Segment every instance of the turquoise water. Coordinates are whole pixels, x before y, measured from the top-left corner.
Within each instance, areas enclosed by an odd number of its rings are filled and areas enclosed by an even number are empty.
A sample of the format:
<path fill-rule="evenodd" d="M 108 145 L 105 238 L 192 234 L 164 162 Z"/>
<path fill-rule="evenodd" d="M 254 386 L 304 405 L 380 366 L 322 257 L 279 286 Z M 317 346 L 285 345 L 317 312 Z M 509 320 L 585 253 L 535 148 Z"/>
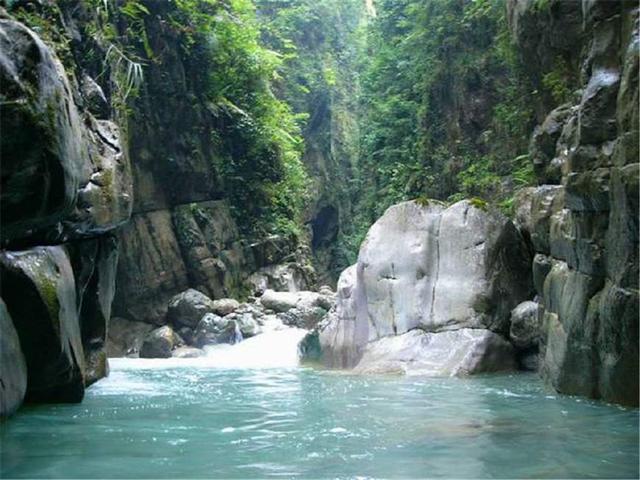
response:
<path fill-rule="evenodd" d="M 299 368 L 248 369 L 216 369 L 185 361 L 181 368 L 175 362 L 120 360 L 112 363 L 112 375 L 89 389 L 83 404 L 27 407 L 1 427 L 1 477 L 130 478 L 222 477 L 229 478 L 273 477 L 474 477 L 638 477 L 638 411 L 580 399 L 558 396 L 545 390 L 534 375 L 520 374 L 466 378 L 427 379 L 354 376 Z"/>

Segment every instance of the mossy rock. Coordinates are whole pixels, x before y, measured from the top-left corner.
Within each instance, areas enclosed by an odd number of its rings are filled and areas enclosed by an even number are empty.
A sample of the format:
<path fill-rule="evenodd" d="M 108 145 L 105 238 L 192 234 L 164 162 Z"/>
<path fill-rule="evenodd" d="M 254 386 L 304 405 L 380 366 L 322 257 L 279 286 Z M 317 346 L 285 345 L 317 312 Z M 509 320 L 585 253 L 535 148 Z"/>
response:
<path fill-rule="evenodd" d="M 489 207 L 489 203 L 486 201 L 477 197 L 474 197 L 470 199 L 469 200 L 470 205 L 483 211 L 488 211 Z"/>
<path fill-rule="evenodd" d="M 42 402 L 76 402 L 82 399 L 84 392 L 84 382 L 85 362 L 79 320 L 74 276 L 68 255 L 63 246 L 40 247 L 18 252 L 5 252 L 0 255 L 0 280 L 2 284 L 2 295 L 15 326 L 26 361 L 28 373 L 27 401 Z"/>

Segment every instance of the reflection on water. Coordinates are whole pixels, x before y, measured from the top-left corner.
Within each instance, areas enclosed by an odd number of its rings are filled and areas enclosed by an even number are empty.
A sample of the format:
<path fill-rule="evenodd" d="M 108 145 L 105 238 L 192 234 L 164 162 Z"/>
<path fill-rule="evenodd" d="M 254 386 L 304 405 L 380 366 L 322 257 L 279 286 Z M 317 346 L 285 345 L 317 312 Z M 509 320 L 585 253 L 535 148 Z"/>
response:
<path fill-rule="evenodd" d="M 112 375 L 89 390 L 84 404 L 28 407 L 2 427 L 2 477 L 304 477 L 554 477 L 638 477 L 638 411 L 575 398 L 560 397 L 545 390 L 534 375 L 508 375 L 455 379 L 434 379 L 362 377 L 296 368 L 248 369 L 222 369 L 202 364 L 121 360 L 113 364 Z"/>

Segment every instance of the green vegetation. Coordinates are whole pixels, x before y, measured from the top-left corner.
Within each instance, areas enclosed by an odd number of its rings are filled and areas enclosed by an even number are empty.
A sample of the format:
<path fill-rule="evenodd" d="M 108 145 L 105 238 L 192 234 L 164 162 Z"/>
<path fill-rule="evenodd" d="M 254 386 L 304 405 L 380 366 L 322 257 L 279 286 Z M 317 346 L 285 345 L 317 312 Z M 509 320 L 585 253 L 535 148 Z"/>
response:
<path fill-rule="evenodd" d="M 182 34 L 183 47 L 187 56 L 196 56 L 207 67 L 205 94 L 216 114 L 224 120 L 222 130 L 212 132 L 214 142 L 222 152 L 219 168 L 235 214 L 241 220 L 239 224 L 255 234 L 273 233 L 300 236 L 304 209 L 308 200 L 308 178 L 301 161 L 303 146 L 298 119 L 284 101 L 278 99 L 272 92 L 272 82 L 277 75 L 283 60 L 281 55 L 262 46 L 253 3 L 249 0 L 232 0 L 224 2 L 216 0 L 176 0 L 177 12 L 169 18 L 170 24 Z"/>
<path fill-rule="evenodd" d="M 561 104 L 571 96 L 570 67 L 561 59 L 540 80 L 538 94 L 512 47 L 502 0 L 376 0 L 375 10 L 360 0 L 177 0 L 159 4 L 150 0 L 62 0 L 58 5 L 17 7 L 12 12 L 54 45 L 66 64 L 74 65 L 68 39 L 59 27 L 62 5 L 80 5 L 88 11 L 83 62 L 101 71 L 99 78 L 115 112 L 129 117 L 144 86 L 146 71 L 164 62 L 161 38 L 177 42 L 184 61 L 192 70 L 187 81 L 199 110 L 214 118 L 205 135 L 216 154 L 211 155 L 211 166 L 229 201 L 243 234 L 259 236 L 275 233 L 299 239 L 306 237 L 305 222 L 311 222 L 322 209 L 337 213 L 337 226 L 315 248 L 324 268 L 334 275 L 353 261 L 368 227 L 393 203 L 414 198 L 422 206 L 432 199 L 450 202 L 472 197 L 477 205 L 497 204 L 510 213 L 515 189 L 534 183 L 533 170 L 526 153 L 534 119 L 532 95 L 544 95 Z M 203 155 L 199 142 L 191 139 L 184 141 L 192 155 Z M 536 0 L 537 10 L 550 9 L 551 0 Z"/>
<path fill-rule="evenodd" d="M 311 222 L 324 207 L 336 212 L 337 230 L 327 234 L 316 230 L 313 242 L 316 266 L 322 276 L 337 277 L 348 261 L 340 247 L 341 238 L 350 227 L 353 201 L 350 180 L 354 177 L 359 151 L 359 136 L 357 119 L 359 86 L 358 67 L 360 44 L 365 38 L 363 34 L 363 1 L 357 0 L 256 0 L 262 40 L 267 47 L 278 52 L 282 60 L 274 83 L 276 94 L 290 105 L 301 123 L 304 142 L 303 160 L 312 180 L 313 190 L 308 216 Z"/>
<path fill-rule="evenodd" d="M 161 63 L 160 52 L 155 52 L 151 40 L 152 11 L 161 18 L 164 34 L 176 39 L 186 60 L 199 67 L 197 89 L 198 101 L 217 117 L 217 127 L 209 133 L 218 152 L 219 162 L 212 166 L 226 190 L 239 224 L 249 235 L 277 234 L 302 236 L 303 213 L 309 199 L 307 174 L 301 160 L 303 142 L 300 132 L 301 117 L 294 115 L 289 105 L 273 95 L 273 85 L 284 59 L 282 55 L 262 46 L 253 0 L 176 0 L 172 3 L 149 0 L 64 0 L 43 3 L 16 2 L 10 12 L 39 33 L 61 58 L 73 82 L 78 82 L 76 68 L 79 63 L 92 72 L 103 86 L 120 125 L 126 130 L 127 119 L 136 111 L 136 102 L 144 86 L 145 75 L 149 65 Z M 69 45 L 71 40 L 62 20 L 65 9 L 83 10 L 86 21 L 80 25 L 84 41 L 78 49 L 83 59 L 74 58 Z"/>
<path fill-rule="evenodd" d="M 391 204 L 411 198 L 435 198 L 451 202 L 471 197 L 506 206 L 516 187 L 530 183 L 534 178 L 525 154 L 534 118 L 528 97 L 533 90 L 519 64 L 507 30 L 504 3 L 496 0 L 463 1 L 459 0 L 380 0 L 376 5 L 378 16 L 370 22 L 367 32 L 366 48 L 361 53 L 363 69 L 361 109 L 361 156 L 357 189 L 356 225 L 346 249 L 356 249 L 366 229 Z"/>
<path fill-rule="evenodd" d="M 551 95 L 554 101 L 559 105 L 569 100 L 572 94 L 571 83 L 570 79 L 573 77 L 570 66 L 568 65 L 567 61 L 560 57 L 555 59 L 555 64 L 553 69 L 542 77 L 542 85 Z"/>

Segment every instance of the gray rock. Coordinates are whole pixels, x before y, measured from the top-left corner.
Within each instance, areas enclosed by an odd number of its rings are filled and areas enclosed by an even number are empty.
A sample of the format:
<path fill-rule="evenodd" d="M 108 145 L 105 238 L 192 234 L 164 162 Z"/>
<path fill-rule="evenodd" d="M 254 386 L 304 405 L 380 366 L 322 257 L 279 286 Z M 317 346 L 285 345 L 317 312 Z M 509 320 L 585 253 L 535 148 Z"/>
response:
<path fill-rule="evenodd" d="M 356 322 L 356 300 L 357 272 L 357 263 L 344 270 L 340 276 L 337 285 L 337 297 L 336 308 L 330 311 L 324 321 L 318 325 L 318 341 L 323 363 L 330 368 L 351 368 L 357 364 L 368 341 L 369 332 L 367 327 L 361 322 Z"/>
<path fill-rule="evenodd" d="M 2 192 L 0 197 L 3 243 L 20 240 L 20 245 L 29 244 L 61 242 L 71 238 L 93 237 L 122 225 L 130 216 L 133 202 L 131 170 L 126 148 L 120 142 L 120 134 L 117 125 L 107 120 L 97 120 L 87 112 L 81 117 L 74 99 L 74 92 L 63 67 L 53 51 L 32 31 L 14 21 L 2 19 L 0 23 L 1 36 L 0 49 L 3 53 L 0 63 L 0 82 L 4 85 L 2 150 L 3 164 Z"/>
<path fill-rule="evenodd" d="M 422 207 L 413 201 L 392 206 L 371 228 L 360 250 L 357 264 L 344 271 L 339 280 L 336 307 L 319 329 L 319 339 L 325 365 L 346 368 L 355 367 L 374 342 L 382 338 L 400 335 L 418 328 L 430 332 L 435 332 L 468 328 L 507 332 L 511 309 L 531 295 L 530 258 L 526 244 L 514 225 L 502 215 L 474 207 L 468 202 L 460 202 L 448 208 L 434 202 Z M 388 345 L 403 346 L 401 342 Z"/>
<path fill-rule="evenodd" d="M 638 161 L 638 71 L 640 44 L 637 39 L 640 27 L 639 10 L 632 2 L 609 2 L 605 0 L 586 0 L 582 2 L 554 2 L 552 8 L 542 12 L 531 0 L 509 0 L 508 5 L 511 28 L 520 46 L 540 57 L 540 61 L 528 63 L 535 77 L 551 70 L 544 63 L 555 57 L 544 36 L 559 37 L 560 32 L 576 45 L 565 52 L 583 52 L 573 58 L 580 71 L 581 96 L 573 105 L 559 137 L 556 129 L 538 144 L 532 142 L 530 154 L 535 161 L 543 149 L 547 160 L 556 136 L 555 155 L 560 160 L 562 178 L 559 186 L 544 186 L 522 195 L 528 205 L 516 209 L 519 223 L 530 233 L 535 250 L 533 273 L 535 286 L 543 307 L 540 364 L 541 376 L 559 392 L 582 395 L 638 406 L 638 367 L 638 217 L 639 166 Z M 533 358 L 533 349 L 521 351 L 520 365 Z M 580 15 L 562 16 L 562 12 L 571 8 Z M 554 172 L 553 179 L 541 175 L 541 180 L 558 182 Z M 575 25 L 580 25 L 580 36 L 573 35 Z"/>
<path fill-rule="evenodd" d="M 107 119 L 110 114 L 110 107 L 102 89 L 91 77 L 85 74 L 82 78 L 80 87 L 82 95 L 90 112 L 98 118 L 103 119 Z"/>
<path fill-rule="evenodd" d="M 191 347 L 181 347 L 174 349 L 171 356 L 175 358 L 196 358 L 201 357 L 205 355 L 204 351 L 200 349 Z"/>
<path fill-rule="evenodd" d="M 248 281 L 252 288 L 252 291 L 261 296 L 266 290 L 270 289 L 278 291 L 284 291 L 295 292 L 307 289 L 309 286 L 308 276 L 305 270 L 299 265 L 295 263 L 271 265 L 261 268 L 256 272 L 249 276 Z"/>
<path fill-rule="evenodd" d="M 536 251 L 548 254 L 550 250 L 549 237 L 550 225 L 552 216 L 562 210 L 564 199 L 564 190 L 561 186 L 549 185 L 544 185 L 539 187 L 534 187 L 526 189 L 518 195 L 516 202 L 516 220 L 520 228 L 527 232 Z"/>
<path fill-rule="evenodd" d="M 78 186 L 83 175 L 82 168 L 87 149 L 82 133 L 79 115 L 73 100 L 70 86 L 63 67 L 53 51 L 33 32 L 20 23 L 6 19 L 0 19 L 0 82 L 3 86 L 2 125 L 1 149 L 2 153 L 2 183 L 0 197 L 0 216 L 2 220 L 1 238 L 3 243 L 26 237 L 33 230 L 41 230 L 55 225 L 71 211 L 76 202 Z"/>
<path fill-rule="evenodd" d="M 518 365 L 520 370 L 536 372 L 539 370 L 540 364 L 540 353 L 536 350 L 529 351 L 525 351 L 518 354 Z"/>
<path fill-rule="evenodd" d="M 277 318 L 281 320 L 283 324 L 294 327 L 306 329 L 316 328 L 314 327 L 325 318 L 328 313 L 326 309 L 320 307 L 314 306 L 309 307 L 305 306 L 301 306 L 299 307 L 295 307 L 285 312 L 277 314 Z"/>
<path fill-rule="evenodd" d="M 147 335 L 144 340 L 139 353 L 140 358 L 168 358 L 172 356 L 172 350 L 180 344 L 181 340 L 179 337 L 170 326 L 164 326 L 154 330 Z"/>
<path fill-rule="evenodd" d="M 234 313 L 240 314 L 244 313 L 248 313 L 252 315 L 255 319 L 259 321 L 265 315 L 265 311 L 263 307 L 260 303 L 257 303 L 242 303 Z"/>
<path fill-rule="evenodd" d="M 571 104 L 564 104 L 550 112 L 542 124 L 536 127 L 532 136 L 529 149 L 529 155 L 533 163 L 535 171 L 540 183 L 549 184 L 559 184 L 561 179 L 561 162 L 556 160 L 556 144 L 562 132 L 564 124 L 567 120 L 571 112 Z"/>
<path fill-rule="evenodd" d="M 109 322 L 107 343 L 106 346 L 107 357 L 117 357 L 138 356 L 145 337 L 155 328 L 150 324 L 132 321 L 119 317 L 112 317 Z"/>
<path fill-rule="evenodd" d="M 271 290 L 267 290 L 260 298 L 260 304 L 265 308 L 278 313 L 286 312 L 295 307 L 319 307 L 328 310 L 333 306 L 334 298 L 315 292 L 308 291 L 288 292 L 278 292 Z"/>
<path fill-rule="evenodd" d="M 173 297 L 169 303 L 167 313 L 167 318 L 170 324 L 178 326 L 184 326 L 192 328 L 196 327 L 205 314 L 214 312 L 215 308 L 214 301 L 202 293 L 194 289 L 189 289 Z"/>
<path fill-rule="evenodd" d="M 308 332 L 298 345 L 298 354 L 301 360 L 305 362 L 322 363 L 322 351 L 319 340 L 319 333 L 317 329 Z"/>
<path fill-rule="evenodd" d="M 121 242 L 116 284 L 116 294 L 113 304 L 113 315 L 163 326 L 167 321 L 167 307 L 171 299 L 177 294 L 189 288 L 188 274 L 174 230 L 170 210 L 158 210 L 139 214 L 134 214 L 130 222 L 123 227 L 120 233 Z"/>
<path fill-rule="evenodd" d="M 384 337 L 369 344 L 366 349 L 362 358 L 354 370 L 355 373 L 394 373 L 427 376 L 456 376 L 516 369 L 516 364 L 513 347 L 504 338 L 488 330 L 463 328 L 458 330 L 435 333 L 427 333 L 420 330 L 413 330 L 401 335 Z"/>
<path fill-rule="evenodd" d="M 134 213 L 131 221 L 121 231 L 121 258 L 118 269 L 116 298 L 114 302 L 114 313 L 119 316 L 161 325 L 167 322 L 166 311 L 170 300 L 176 295 L 190 287 L 194 288 L 212 298 L 219 298 L 231 296 L 240 291 L 244 277 L 250 269 L 244 254 L 244 248 L 226 201 L 201 201 L 194 204 L 189 199 L 184 205 Z M 139 190 L 146 188 L 146 181 L 150 176 L 147 171 L 139 174 L 135 193 L 147 196 Z"/>
<path fill-rule="evenodd" d="M 286 291 L 278 292 L 268 289 L 263 294 L 260 298 L 260 303 L 264 308 L 278 313 L 287 311 L 295 307 L 300 299 L 300 295 L 295 292 L 290 292 Z"/>
<path fill-rule="evenodd" d="M 240 303 L 237 300 L 228 298 L 218 299 L 213 301 L 213 313 L 220 316 L 224 316 L 234 312 L 240 307 Z"/>
<path fill-rule="evenodd" d="M 85 384 L 89 385 L 108 375 L 108 365 L 106 347 L 106 342 L 108 323 L 111 316 L 111 307 L 115 289 L 115 279 L 118 257 L 118 247 L 117 240 L 108 234 L 100 238 L 73 242 L 67 246 L 76 282 L 76 293 L 85 360 Z"/>
<path fill-rule="evenodd" d="M 584 92 L 580 106 L 579 123 L 580 144 L 593 144 L 612 139 L 616 136 L 616 101 L 620 80 L 620 72 L 614 68 L 600 68 L 593 71 Z"/>
<path fill-rule="evenodd" d="M 511 323 L 509 336 L 512 343 L 519 349 L 529 349 L 533 347 L 537 347 L 541 334 L 541 310 L 538 303 L 531 301 L 526 301 L 519 304 L 511 313 Z"/>
<path fill-rule="evenodd" d="M 238 323 L 229 316 L 225 317 L 218 316 L 212 313 L 207 313 L 201 320 L 196 327 L 195 334 L 194 345 L 201 349 L 205 345 L 225 343 L 235 343 L 241 338 L 241 334 Z"/>
<path fill-rule="evenodd" d="M 219 298 L 231 296 L 242 288 L 242 282 L 249 268 L 245 253 L 236 224 L 226 201 L 209 201 L 175 206 L 172 213 L 175 235 L 181 251 L 183 260 L 189 272 L 190 285 L 213 298 Z"/>
<path fill-rule="evenodd" d="M 318 292 L 322 295 L 329 297 L 335 297 L 336 294 L 329 285 L 322 285 L 318 290 Z"/>
<path fill-rule="evenodd" d="M 177 332 L 187 345 L 191 345 L 194 343 L 195 339 L 195 333 L 194 329 L 187 327 L 180 327 Z"/>
<path fill-rule="evenodd" d="M 26 392 L 27 384 L 27 368 L 25 359 L 21 349 L 19 338 L 5 305 L 0 299 L 0 417 L 6 417 L 14 413 L 22 403 Z"/>
<path fill-rule="evenodd" d="M 65 234 L 72 237 L 94 236 L 116 228 L 128 221 L 131 216 L 133 201 L 132 174 L 126 146 L 122 143 L 120 129 L 115 123 L 107 120 L 96 120 L 89 116 L 85 122 L 84 134 L 87 141 L 88 154 L 79 188 L 77 201 L 73 212 L 64 220 Z"/>
<path fill-rule="evenodd" d="M 534 286 L 537 294 L 539 295 L 543 295 L 544 283 L 545 280 L 552 267 L 552 260 L 549 256 L 537 253 L 534 257 L 532 269 Z"/>
<path fill-rule="evenodd" d="M 28 373 L 26 400 L 36 402 L 80 402 L 84 396 L 85 358 L 78 314 L 75 279 L 68 255 L 63 246 L 40 247 L 18 252 L 1 252 L 0 257 L 0 283 L 2 287 L 2 295 L 19 337 L 22 350 L 26 360 Z"/>
<path fill-rule="evenodd" d="M 224 318 L 235 321 L 241 334 L 242 334 L 242 338 L 249 338 L 259 334 L 262 330 L 258 322 L 252 314 L 248 312 L 243 313 L 238 313 L 232 314 Z"/>

